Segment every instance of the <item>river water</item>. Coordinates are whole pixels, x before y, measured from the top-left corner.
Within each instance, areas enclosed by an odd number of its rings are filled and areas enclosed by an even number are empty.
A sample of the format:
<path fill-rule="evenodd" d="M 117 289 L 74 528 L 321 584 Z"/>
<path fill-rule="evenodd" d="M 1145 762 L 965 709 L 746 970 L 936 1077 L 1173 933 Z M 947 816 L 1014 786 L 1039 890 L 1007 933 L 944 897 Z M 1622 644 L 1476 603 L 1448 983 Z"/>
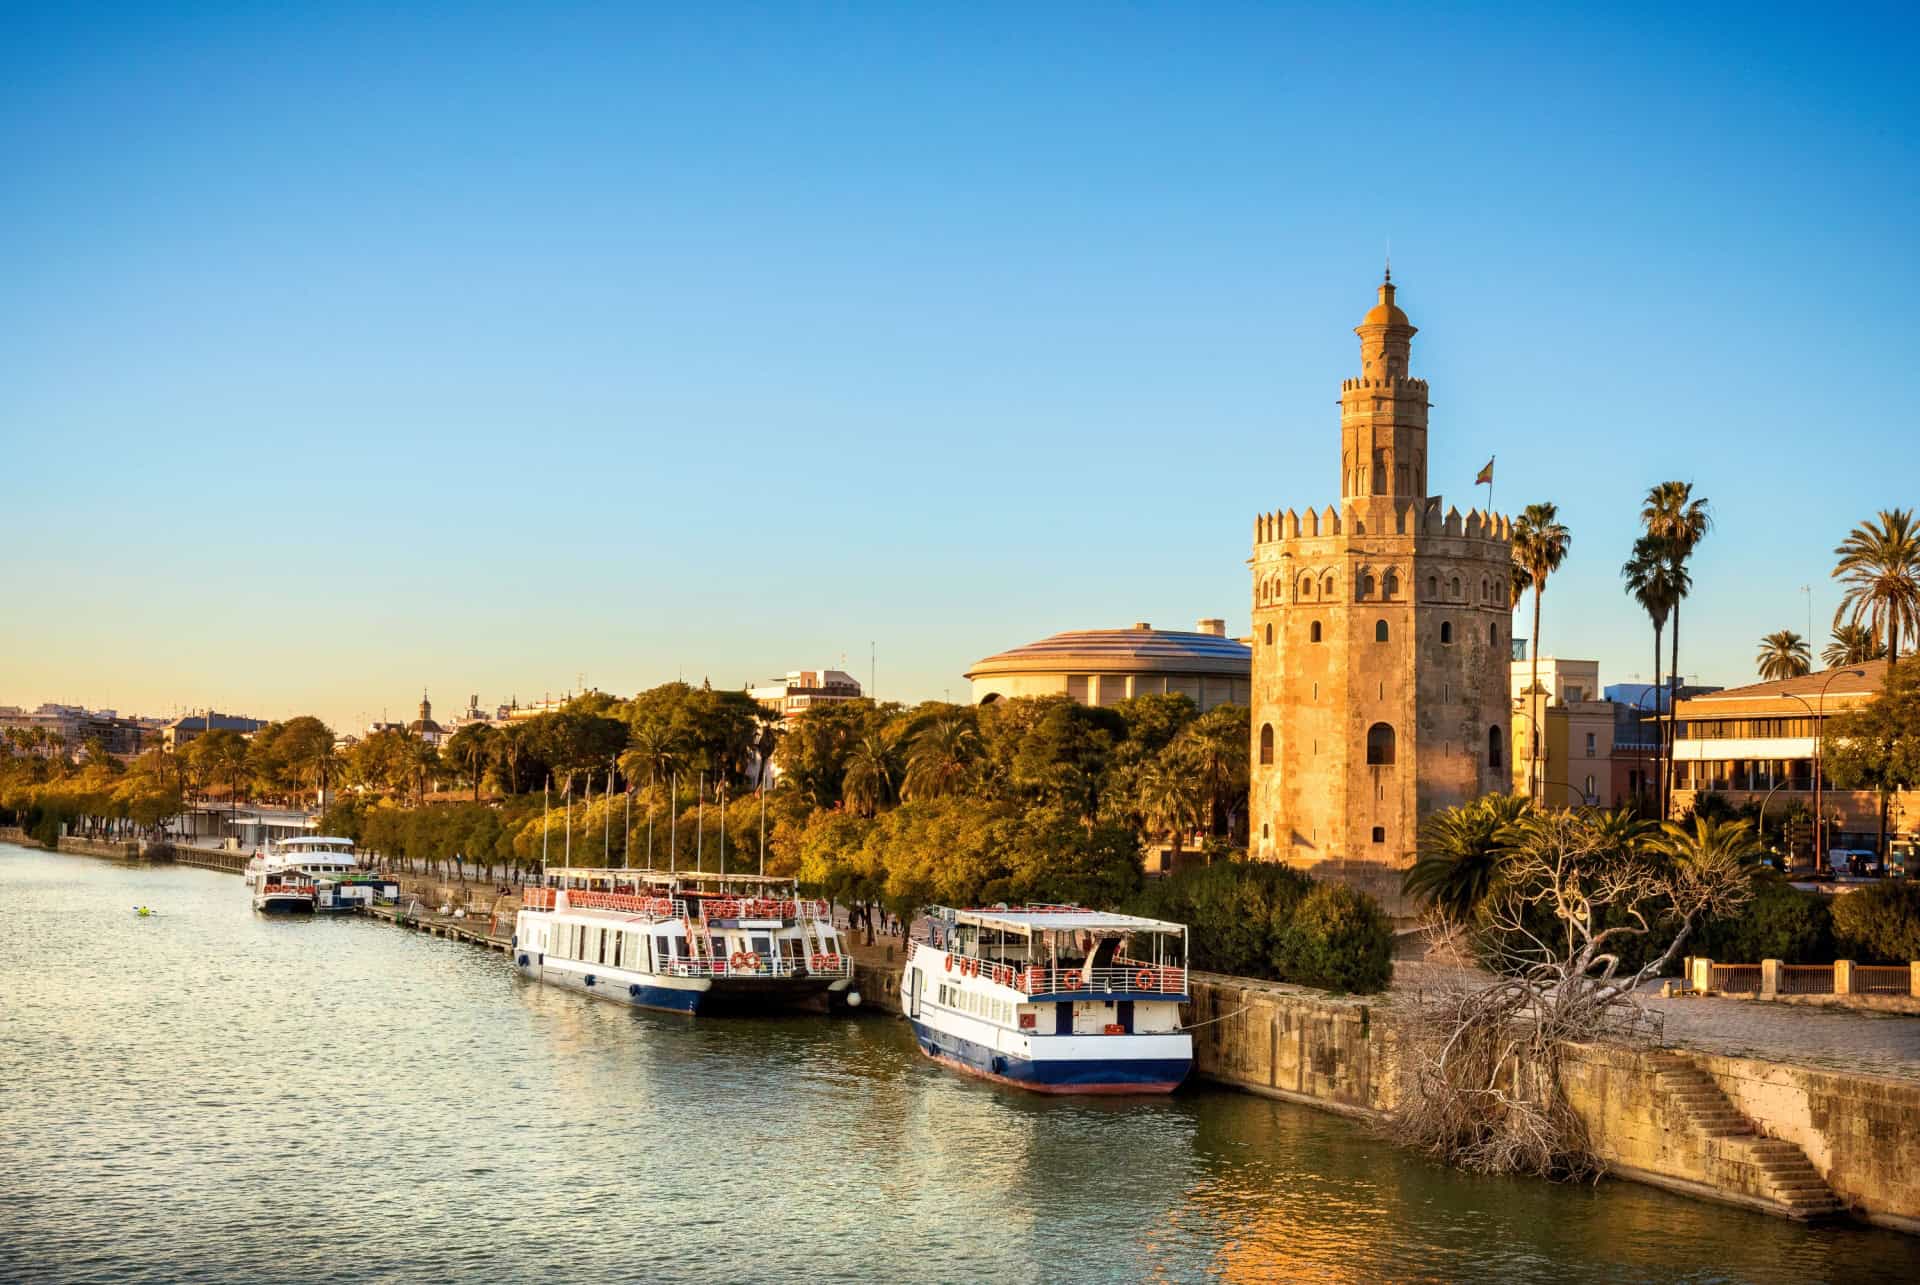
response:
<path fill-rule="evenodd" d="M 1043 1099 L 965 1079 L 921 1060 L 902 1022 L 889 1018 L 691 1019 L 637 1012 L 518 979 L 502 956 L 360 919 L 298 921 L 254 916 L 239 878 L 191 869 L 133 867 L 0 846 L 0 1280 L 212 1281 L 408 1279 L 797 1281 L 1472 1280 L 1914 1281 L 1920 1241 L 1852 1227 L 1810 1229 L 1617 1181 L 1590 1188 L 1458 1176 L 1394 1151 L 1358 1124 L 1301 1107 L 1200 1087 L 1158 1101 Z"/>

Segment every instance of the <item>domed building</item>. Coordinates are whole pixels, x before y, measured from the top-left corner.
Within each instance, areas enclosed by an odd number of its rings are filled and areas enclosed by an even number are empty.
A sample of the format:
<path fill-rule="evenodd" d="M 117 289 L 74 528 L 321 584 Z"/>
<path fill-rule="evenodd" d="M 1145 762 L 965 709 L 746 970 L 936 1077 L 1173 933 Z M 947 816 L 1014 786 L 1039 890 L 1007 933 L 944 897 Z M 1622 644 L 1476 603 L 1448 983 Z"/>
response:
<path fill-rule="evenodd" d="M 1178 692 L 1191 698 L 1202 712 L 1223 704 L 1247 705 L 1251 691 L 1252 650 L 1247 643 L 1226 637 L 1223 619 L 1212 618 L 1199 621 L 1194 631 L 1155 630 L 1148 623 L 1136 623 L 1132 628 L 1064 632 L 978 661 L 966 672 L 975 704 L 986 704 L 1004 698 L 1065 694 L 1084 704 L 1108 707 L 1132 696 Z"/>

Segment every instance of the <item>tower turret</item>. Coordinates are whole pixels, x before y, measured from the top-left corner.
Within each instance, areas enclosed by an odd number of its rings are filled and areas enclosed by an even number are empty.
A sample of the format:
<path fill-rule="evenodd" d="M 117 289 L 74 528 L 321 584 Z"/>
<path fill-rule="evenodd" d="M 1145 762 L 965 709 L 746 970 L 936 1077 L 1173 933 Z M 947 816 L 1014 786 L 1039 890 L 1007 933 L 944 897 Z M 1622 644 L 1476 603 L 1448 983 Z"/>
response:
<path fill-rule="evenodd" d="M 1355 329 L 1361 345 L 1362 375 L 1342 383 L 1342 497 L 1348 503 L 1380 499 L 1404 503 L 1426 498 L 1426 445 L 1428 394 L 1426 382 L 1409 376 L 1411 339 L 1418 332 L 1397 304 L 1389 269 L 1378 290 L 1378 301 Z"/>

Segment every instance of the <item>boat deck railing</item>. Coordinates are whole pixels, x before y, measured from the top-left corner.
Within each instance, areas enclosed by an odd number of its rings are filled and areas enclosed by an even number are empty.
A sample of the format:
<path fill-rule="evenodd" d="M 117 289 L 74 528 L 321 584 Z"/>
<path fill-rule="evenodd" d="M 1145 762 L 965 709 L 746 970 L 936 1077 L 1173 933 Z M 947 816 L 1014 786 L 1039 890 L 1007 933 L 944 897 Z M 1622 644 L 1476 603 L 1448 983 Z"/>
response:
<path fill-rule="evenodd" d="M 604 909 L 659 918 L 688 918 L 693 907 L 700 907 L 701 922 L 721 920 L 764 920 L 829 921 L 830 907 L 826 901 L 799 899 L 708 898 L 688 899 L 655 894 L 568 890 L 568 907 L 579 909 Z M 526 888 L 522 895 L 522 904 L 527 909 L 553 910 L 557 891 L 551 888 Z"/>
<path fill-rule="evenodd" d="M 1187 995 L 1187 970 L 1183 967 L 1116 958 L 1111 966 L 1091 969 L 1076 967 L 1064 968 L 997 961 L 945 952 L 947 958 L 940 971 L 960 976 L 977 976 L 1033 997 L 1081 993 L 1093 995 L 1121 993 L 1181 996 Z M 917 950 L 935 950 L 923 943 L 914 943 Z"/>
<path fill-rule="evenodd" d="M 734 956 L 724 959 L 672 959 L 656 970 L 661 974 L 682 977 L 740 978 L 749 977 L 790 978 L 819 977 L 851 977 L 854 961 L 847 955 L 817 953 L 806 959 L 752 957 L 749 952 L 736 952 Z"/>

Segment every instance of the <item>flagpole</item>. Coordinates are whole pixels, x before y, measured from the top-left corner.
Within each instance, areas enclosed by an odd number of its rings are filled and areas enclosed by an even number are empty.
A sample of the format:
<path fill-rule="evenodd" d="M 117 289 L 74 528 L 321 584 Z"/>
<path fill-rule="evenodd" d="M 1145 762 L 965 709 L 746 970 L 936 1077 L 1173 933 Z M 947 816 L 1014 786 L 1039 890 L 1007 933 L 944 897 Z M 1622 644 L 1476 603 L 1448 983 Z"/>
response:
<path fill-rule="evenodd" d="M 677 769 L 672 775 L 671 785 L 670 818 L 670 873 L 677 874 Z"/>

